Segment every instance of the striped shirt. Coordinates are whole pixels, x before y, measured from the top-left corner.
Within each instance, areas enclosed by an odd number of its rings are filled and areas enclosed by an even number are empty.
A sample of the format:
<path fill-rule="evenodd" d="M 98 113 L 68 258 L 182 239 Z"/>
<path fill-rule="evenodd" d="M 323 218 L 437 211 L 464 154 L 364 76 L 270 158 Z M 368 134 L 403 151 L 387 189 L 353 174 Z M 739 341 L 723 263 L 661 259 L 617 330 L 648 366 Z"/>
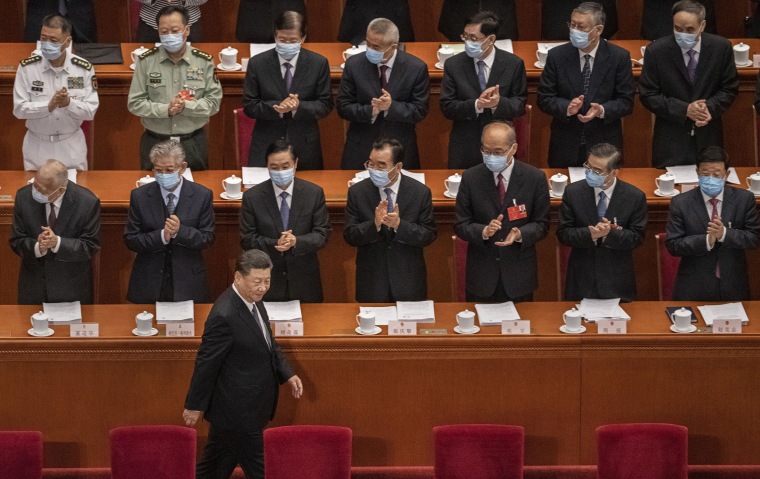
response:
<path fill-rule="evenodd" d="M 209 0 L 135 0 L 142 4 L 140 10 L 140 18 L 147 24 L 155 29 L 159 29 L 156 22 L 156 17 L 159 11 L 165 6 L 172 5 L 183 6 L 187 8 L 189 17 L 189 24 L 191 25 L 197 22 L 200 18 L 201 14 L 199 6 L 204 4 Z"/>

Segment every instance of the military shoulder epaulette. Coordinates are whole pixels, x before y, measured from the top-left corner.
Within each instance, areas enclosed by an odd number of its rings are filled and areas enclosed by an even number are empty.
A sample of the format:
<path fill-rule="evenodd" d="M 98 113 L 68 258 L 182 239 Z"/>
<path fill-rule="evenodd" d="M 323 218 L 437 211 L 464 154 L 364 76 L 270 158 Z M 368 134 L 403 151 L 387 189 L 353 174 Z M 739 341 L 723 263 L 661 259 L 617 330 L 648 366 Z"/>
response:
<path fill-rule="evenodd" d="M 42 60 L 42 57 L 38 55 L 35 55 L 20 61 L 21 66 L 25 66 L 38 62 Z"/>
<path fill-rule="evenodd" d="M 89 62 L 81 58 L 74 56 L 73 56 L 71 60 L 71 63 L 75 65 L 79 66 L 89 71 L 90 70 L 92 69 L 92 64 Z"/>
<path fill-rule="evenodd" d="M 209 61 L 213 61 L 213 56 L 207 53 L 197 49 L 192 49 L 192 54 L 199 57 L 203 58 Z"/>
<path fill-rule="evenodd" d="M 152 55 L 159 51 L 159 47 L 155 47 L 146 51 L 139 55 L 139 59 L 143 59 Z"/>

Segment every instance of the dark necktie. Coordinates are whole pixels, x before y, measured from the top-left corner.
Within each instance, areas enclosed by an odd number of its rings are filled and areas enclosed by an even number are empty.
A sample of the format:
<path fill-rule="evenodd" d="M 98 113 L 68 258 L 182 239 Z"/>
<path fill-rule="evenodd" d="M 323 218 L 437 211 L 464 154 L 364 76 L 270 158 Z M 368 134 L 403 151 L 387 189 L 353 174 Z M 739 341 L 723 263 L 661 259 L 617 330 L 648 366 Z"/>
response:
<path fill-rule="evenodd" d="M 585 59 L 582 71 L 583 90 L 584 96 L 588 94 L 589 82 L 590 84 L 591 68 L 590 64 L 591 54 L 585 54 L 583 59 Z M 582 124 L 581 137 L 580 143 L 582 150 L 586 143 L 586 139 L 585 134 L 586 124 L 584 123 Z M 587 103 L 588 99 L 584 97 L 584 103 Z M 582 112 L 585 113 L 585 108 L 582 107 Z"/>
<path fill-rule="evenodd" d="M 382 65 L 378 68 L 380 68 L 380 81 L 381 87 L 382 89 L 386 89 L 387 85 L 387 71 L 389 67 L 386 65 Z"/>
<path fill-rule="evenodd" d="M 608 199 L 604 191 L 600 191 L 598 197 L 599 195 L 599 200 L 597 205 L 598 219 L 600 222 L 606 215 Z"/>
<path fill-rule="evenodd" d="M 711 220 L 719 216 L 718 206 L 719 202 L 720 201 L 716 198 L 712 198 L 708 201 L 711 203 L 712 207 Z M 716 263 L 715 274 L 718 279 L 720 279 L 720 268 L 719 263 Z"/>
<path fill-rule="evenodd" d="M 390 188 L 385 188 L 384 191 L 386 193 L 387 207 L 387 212 L 389 213 L 393 213 L 394 211 L 394 205 L 392 197 L 392 189 Z"/>
<path fill-rule="evenodd" d="M 505 200 L 505 192 L 504 181 L 503 183 L 504 178 L 500 172 L 497 176 L 497 191 L 500 205 L 503 205 Z"/>
<path fill-rule="evenodd" d="M 487 87 L 487 82 L 485 72 L 485 65 L 484 61 L 480 60 L 477 62 L 478 70 L 477 74 L 480 87 L 482 93 Z"/>
<path fill-rule="evenodd" d="M 267 329 L 266 325 L 263 320 L 260 319 L 257 309 L 256 305 L 254 304 L 251 312 L 254 319 L 260 328 L 265 340 L 267 345 L 270 350 L 271 348 L 271 343 Z"/>
<path fill-rule="evenodd" d="M 55 205 L 52 203 L 49 204 L 50 208 L 50 213 L 48 217 L 48 224 L 49 228 L 54 229 L 57 217 L 55 211 Z"/>
<path fill-rule="evenodd" d="M 689 59 L 687 67 L 690 83 L 694 83 L 695 78 L 696 74 L 696 70 L 698 62 L 696 58 L 696 51 L 692 49 L 686 52 L 689 57 Z"/>
<path fill-rule="evenodd" d="M 283 226 L 284 230 L 288 230 L 289 218 L 289 212 L 290 208 L 287 202 L 288 193 L 284 191 L 280 195 L 281 199 L 280 212 Z"/>
<path fill-rule="evenodd" d="M 291 70 L 292 66 L 290 63 L 286 62 L 282 65 L 286 68 L 284 78 L 286 88 L 286 92 L 289 94 L 291 89 L 292 81 L 292 75 Z"/>
<path fill-rule="evenodd" d="M 170 216 L 174 214 L 176 209 L 175 196 L 172 192 L 167 195 L 167 203 L 166 205 L 168 213 Z"/>
<path fill-rule="evenodd" d="M 62 16 L 66 16 L 68 12 L 67 4 L 67 0 L 59 0 L 59 12 Z"/>

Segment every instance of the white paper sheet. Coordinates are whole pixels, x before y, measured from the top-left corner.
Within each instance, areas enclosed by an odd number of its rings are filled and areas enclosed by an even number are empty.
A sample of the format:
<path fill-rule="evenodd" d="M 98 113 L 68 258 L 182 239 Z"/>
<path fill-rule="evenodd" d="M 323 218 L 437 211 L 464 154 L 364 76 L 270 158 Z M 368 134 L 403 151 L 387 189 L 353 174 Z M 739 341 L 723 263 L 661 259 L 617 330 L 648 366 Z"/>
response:
<path fill-rule="evenodd" d="M 505 320 L 519 320 L 521 319 L 515 307 L 514 303 L 512 301 L 498 304 L 475 304 L 475 308 L 478 315 L 478 319 L 481 326 L 500 325 Z"/>
<path fill-rule="evenodd" d="M 464 43 L 444 43 L 440 45 L 442 46 L 440 47 L 447 47 L 452 50 L 456 53 L 464 52 L 465 48 Z"/>
<path fill-rule="evenodd" d="M 270 322 L 285 321 L 302 321 L 302 314 L 299 300 L 292 300 L 294 301 L 282 302 L 264 302 L 264 303 Z"/>
<path fill-rule="evenodd" d="M 81 323 L 82 319 L 81 309 L 81 305 L 79 301 L 74 302 L 52 303 L 43 303 L 43 311 L 50 319 L 50 324 L 62 324 Z"/>
<path fill-rule="evenodd" d="M 271 43 L 259 44 L 252 43 L 249 47 L 250 57 L 254 57 L 256 55 L 270 50 L 275 48 L 275 43 Z"/>
<path fill-rule="evenodd" d="M 182 175 L 182 177 L 188 180 L 189 181 L 194 182 L 194 180 L 190 167 L 186 168 Z"/>
<path fill-rule="evenodd" d="M 431 323 L 435 322 L 434 303 L 431 299 L 426 301 L 406 302 L 399 301 L 396 305 L 397 307 L 397 315 L 399 321 L 406 321 L 426 323 Z"/>
<path fill-rule="evenodd" d="M 68 180 L 74 183 L 75 185 L 77 182 L 77 170 L 75 169 L 68 169 L 67 172 Z"/>
<path fill-rule="evenodd" d="M 584 318 L 614 318 L 616 315 L 620 300 L 619 298 L 611 299 L 594 299 L 584 298 L 581 302 L 578 308 Z"/>
<path fill-rule="evenodd" d="M 733 167 L 728 168 L 728 173 L 727 182 L 731 184 L 741 184 L 738 175 Z"/>
<path fill-rule="evenodd" d="M 425 175 L 424 173 L 420 173 L 412 172 L 402 169 L 401 173 L 422 183 L 425 184 Z"/>
<path fill-rule="evenodd" d="M 511 39 L 503 39 L 495 41 L 495 46 L 501 50 L 506 51 L 512 53 L 514 53 L 512 41 Z"/>
<path fill-rule="evenodd" d="M 587 322 L 596 322 L 597 320 L 604 319 L 627 320 L 631 320 L 631 317 L 619 306 L 613 311 L 612 316 L 606 317 L 589 317 L 585 318 Z M 580 309 L 580 305 L 576 305 L 576 308 Z"/>
<path fill-rule="evenodd" d="M 364 314 L 370 312 L 375 313 L 375 326 L 382 325 L 388 326 L 389 321 L 398 321 L 397 310 L 396 306 L 380 307 L 364 307 L 360 306 L 360 314 Z"/>
<path fill-rule="evenodd" d="M 242 167 L 242 181 L 244 186 L 249 187 L 261 183 L 270 179 L 268 168 L 264 167 Z"/>
<path fill-rule="evenodd" d="M 156 314 L 157 324 L 165 324 L 169 322 L 192 322 L 194 319 L 194 304 L 192 300 L 187 301 L 177 302 L 156 302 Z"/>
<path fill-rule="evenodd" d="M 679 165 L 677 166 L 670 166 L 666 167 L 666 170 L 674 175 L 676 184 L 689 183 L 698 183 L 698 177 L 696 167 L 693 165 Z"/>
<path fill-rule="evenodd" d="M 585 180 L 585 167 L 568 167 L 570 182 L 572 183 Z"/>
<path fill-rule="evenodd" d="M 697 306 L 707 326 L 711 326 L 714 319 L 741 319 L 743 325 L 748 325 L 748 317 L 742 303 L 740 302 L 717 305 L 713 305 Z"/>

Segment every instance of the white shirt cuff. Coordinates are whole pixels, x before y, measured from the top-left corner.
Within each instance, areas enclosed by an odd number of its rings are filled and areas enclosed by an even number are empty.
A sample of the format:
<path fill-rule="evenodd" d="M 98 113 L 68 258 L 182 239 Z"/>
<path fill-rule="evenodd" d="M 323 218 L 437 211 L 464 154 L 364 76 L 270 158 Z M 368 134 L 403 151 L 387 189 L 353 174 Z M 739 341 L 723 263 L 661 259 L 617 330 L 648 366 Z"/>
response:
<path fill-rule="evenodd" d="M 61 238 L 60 236 L 56 236 L 56 244 L 54 248 L 52 249 L 53 253 L 58 253 L 58 251 L 60 247 L 61 242 Z"/>
<path fill-rule="evenodd" d="M 34 246 L 35 257 L 40 258 L 44 256 L 45 255 L 41 253 L 40 250 L 39 242 L 36 242 Z"/>

